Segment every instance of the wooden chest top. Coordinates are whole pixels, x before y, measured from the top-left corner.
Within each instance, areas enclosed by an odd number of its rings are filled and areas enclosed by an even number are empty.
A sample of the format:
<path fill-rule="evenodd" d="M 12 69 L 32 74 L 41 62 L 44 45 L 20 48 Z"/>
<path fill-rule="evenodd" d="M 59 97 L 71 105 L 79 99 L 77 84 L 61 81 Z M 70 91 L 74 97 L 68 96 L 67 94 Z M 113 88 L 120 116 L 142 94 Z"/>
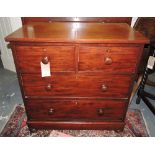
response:
<path fill-rule="evenodd" d="M 16 41 L 21 42 L 57 42 L 61 43 L 65 42 L 72 43 L 135 43 L 142 44 L 147 43 L 150 41 L 149 40 L 129 26 L 128 24 L 122 23 L 86 23 L 70 22 L 72 23 L 64 22 L 58 22 L 48 23 L 38 22 L 36 23 L 31 23 L 27 25 L 25 25 L 21 28 L 16 31 L 5 38 L 7 42 L 8 41 L 12 42 Z"/>

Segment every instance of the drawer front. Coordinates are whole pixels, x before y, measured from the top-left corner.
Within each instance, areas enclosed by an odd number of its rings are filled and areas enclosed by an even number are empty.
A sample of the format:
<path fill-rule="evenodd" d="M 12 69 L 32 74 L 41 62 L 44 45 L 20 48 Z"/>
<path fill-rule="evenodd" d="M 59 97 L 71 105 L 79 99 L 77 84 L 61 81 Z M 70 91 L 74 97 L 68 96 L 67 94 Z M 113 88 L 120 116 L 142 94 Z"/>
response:
<path fill-rule="evenodd" d="M 93 121 L 98 120 L 104 121 L 108 120 L 112 121 L 117 120 L 122 120 L 125 113 L 126 102 L 124 101 L 103 100 L 96 101 L 94 100 L 81 100 L 75 101 L 71 100 L 59 101 L 61 100 L 53 101 L 38 101 L 32 100 L 34 101 L 29 101 L 26 105 L 27 115 L 28 113 L 28 118 L 31 120 L 44 120 L 48 121 L 53 120 L 60 120 L 58 121 L 65 120 L 67 121 L 72 120 L 78 120 L 82 121 L 89 120 Z"/>
<path fill-rule="evenodd" d="M 79 71 L 86 71 L 84 72 L 90 71 L 99 72 L 103 72 L 108 73 L 106 72 L 119 73 L 134 73 L 136 69 L 137 60 L 139 55 L 140 49 L 139 47 L 97 47 L 81 46 L 79 52 L 79 64 L 78 62 Z"/>
<path fill-rule="evenodd" d="M 103 75 L 105 76 L 99 75 L 56 75 L 54 74 L 50 77 L 46 77 L 42 78 L 40 75 L 22 75 L 22 81 L 24 89 L 25 96 L 38 96 L 63 97 L 102 97 L 123 98 L 127 98 L 129 94 L 130 86 L 132 82 L 132 77 L 123 75 L 122 76 L 110 75 Z"/>
<path fill-rule="evenodd" d="M 75 71 L 75 55 L 74 46 L 16 46 L 16 51 L 17 61 L 19 68 L 22 73 L 41 73 L 40 61 L 41 62 L 45 63 L 50 62 L 50 66 L 51 72 L 71 72 Z"/>

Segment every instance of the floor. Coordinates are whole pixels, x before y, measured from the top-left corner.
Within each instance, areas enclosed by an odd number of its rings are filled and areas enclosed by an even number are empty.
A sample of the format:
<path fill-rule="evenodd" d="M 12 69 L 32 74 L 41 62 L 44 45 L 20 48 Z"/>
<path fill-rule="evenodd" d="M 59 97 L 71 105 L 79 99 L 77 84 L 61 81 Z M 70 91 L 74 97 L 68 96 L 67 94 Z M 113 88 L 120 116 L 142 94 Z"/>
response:
<path fill-rule="evenodd" d="M 15 107 L 16 104 L 22 104 L 23 102 L 21 95 L 17 78 L 16 73 L 7 70 L 1 69 L 0 70 L 0 133 L 8 120 L 9 118 L 9 117 L 13 111 Z"/>
<path fill-rule="evenodd" d="M 14 110 L 16 104 L 23 104 L 23 102 L 20 91 L 18 81 L 16 74 L 16 73 L 0 68 L 0 133 L 4 127 L 10 116 Z M 144 117 L 145 123 L 147 124 L 147 128 L 150 135 L 151 136 L 155 137 L 155 117 L 149 110 L 143 102 L 143 101 L 138 105 L 135 104 L 136 96 L 137 95 L 135 95 L 130 106 L 141 110 Z M 155 95 L 155 88 L 154 88 L 147 86 L 145 89 L 150 92 L 154 93 Z M 155 82 L 155 73 L 154 75 L 149 78 L 152 78 Z M 155 101 L 153 101 L 153 102 L 155 106 Z"/>

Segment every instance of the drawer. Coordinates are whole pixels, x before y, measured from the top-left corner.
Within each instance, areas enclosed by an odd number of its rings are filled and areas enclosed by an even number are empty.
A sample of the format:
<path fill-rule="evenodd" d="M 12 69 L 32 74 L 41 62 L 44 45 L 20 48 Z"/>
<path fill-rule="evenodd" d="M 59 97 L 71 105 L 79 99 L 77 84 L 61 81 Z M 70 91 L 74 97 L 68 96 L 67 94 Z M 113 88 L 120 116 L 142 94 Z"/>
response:
<path fill-rule="evenodd" d="M 74 75 L 59 75 L 54 74 L 53 73 L 51 77 L 45 77 L 43 78 L 39 75 L 32 75 L 28 74 L 26 75 L 22 75 L 22 80 L 24 91 L 25 96 L 35 96 L 42 97 L 40 96 L 59 97 L 100 97 L 109 98 L 107 97 L 114 98 L 128 98 L 131 84 L 133 79 L 131 76 L 123 75 L 95 75 L 91 74 L 87 75 L 80 74 Z"/>
<path fill-rule="evenodd" d="M 51 72 L 71 72 L 75 71 L 75 55 L 74 46 L 16 46 L 16 54 L 18 66 L 20 70 L 20 72 L 25 73 L 41 73 L 41 69 L 40 64 L 41 61 L 45 63 L 50 62 L 50 66 Z"/>
<path fill-rule="evenodd" d="M 60 120 L 58 121 L 64 120 L 68 121 L 70 120 L 74 121 L 75 120 L 85 121 L 90 119 L 91 121 L 95 120 L 106 121 L 106 120 L 111 121 L 117 120 L 122 120 L 125 114 L 126 104 L 126 100 L 121 101 L 107 100 L 97 100 L 99 101 L 93 100 L 63 100 L 65 101 L 57 100 L 53 100 L 49 101 L 45 100 L 44 101 L 36 100 L 32 100 L 26 103 L 26 108 L 29 120 L 44 120 L 48 121 L 53 120 Z"/>
<path fill-rule="evenodd" d="M 106 72 L 117 73 L 134 73 L 136 69 L 137 61 L 139 56 L 140 48 L 138 47 L 97 47 L 99 46 L 93 47 L 85 46 L 81 46 L 79 52 L 79 60 L 78 67 L 79 71 L 83 71 L 87 72 L 91 71 L 96 72 L 103 72 L 108 73 Z"/>

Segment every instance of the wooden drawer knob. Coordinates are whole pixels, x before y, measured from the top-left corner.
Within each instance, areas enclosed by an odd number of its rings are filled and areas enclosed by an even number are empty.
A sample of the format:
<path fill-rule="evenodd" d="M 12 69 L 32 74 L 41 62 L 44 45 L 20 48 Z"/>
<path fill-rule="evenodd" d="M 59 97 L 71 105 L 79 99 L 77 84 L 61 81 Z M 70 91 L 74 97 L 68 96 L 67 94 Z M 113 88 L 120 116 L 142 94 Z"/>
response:
<path fill-rule="evenodd" d="M 42 61 L 43 64 L 48 64 L 49 60 L 48 56 L 44 56 L 46 57 L 43 57 L 41 61 Z"/>
<path fill-rule="evenodd" d="M 105 64 L 108 65 L 112 64 L 112 58 L 110 57 L 106 57 L 105 60 Z"/>
<path fill-rule="evenodd" d="M 48 91 L 51 91 L 52 89 L 52 85 L 50 84 L 49 83 L 46 87 L 47 92 Z"/>
<path fill-rule="evenodd" d="M 104 109 L 103 108 L 99 108 L 98 110 L 97 108 L 97 112 L 99 116 L 103 116 L 104 114 Z"/>
<path fill-rule="evenodd" d="M 50 108 L 48 112 L 50 115 L 54 113 L 54 109 L 52 108 Z"/>
<path fill-rule="evenodd" d="M 102 86 L 102 90 L 103 92 L 107 91 L 108 87 L 107 86 L 103 84 Z"/>

